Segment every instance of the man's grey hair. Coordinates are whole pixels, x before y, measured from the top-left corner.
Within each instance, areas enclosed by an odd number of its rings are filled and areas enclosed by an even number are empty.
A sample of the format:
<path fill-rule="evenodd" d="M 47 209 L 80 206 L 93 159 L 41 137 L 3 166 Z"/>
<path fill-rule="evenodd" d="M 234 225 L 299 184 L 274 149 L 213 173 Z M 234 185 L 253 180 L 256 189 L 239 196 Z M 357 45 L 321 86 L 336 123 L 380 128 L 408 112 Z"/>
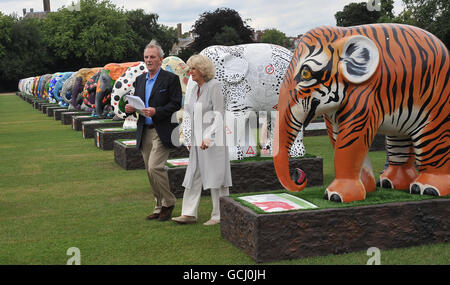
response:
<path fill-rule="evenodd" d="M 162 48 L 156 40 L 151 40 L 150 43 L 147 44 L 144 50 L 144 53 L 147 48 L 157 48 L 159 53 L 159 55 L 162 59 L 164 56 L 164 52 Z"/>

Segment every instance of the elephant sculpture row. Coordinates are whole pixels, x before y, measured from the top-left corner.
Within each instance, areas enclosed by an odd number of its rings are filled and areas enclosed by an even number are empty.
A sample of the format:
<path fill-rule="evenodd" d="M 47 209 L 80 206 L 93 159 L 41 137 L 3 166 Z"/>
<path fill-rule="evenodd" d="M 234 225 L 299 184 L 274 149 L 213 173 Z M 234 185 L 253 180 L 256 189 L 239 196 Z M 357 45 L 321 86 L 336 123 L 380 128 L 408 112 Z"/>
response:
<path fill-rule="evenodd" d="M 226 112 L 231 119 L 227 122 L 227 143 L 230 147 L 230 159 L 234 160 L 257 155 L 257 140 L 254 136 L 255 128 L 261 127 L 258 120 L 256 125 L 252 123 L 263 113 L 268 118 L 262 126 L 267 130 L 268 138 L 260 143 L 262 153 L 271 154 L 273 129 L 272 113 L 276 112 L 279 92 L 283 78 L 293 54 L 283 47 L 269 44 L 248 44 L 229 47 L 221 46 L 212 46 L 200 52 L 212 60 L 216 69 L 216 79 L 222 83 Z M 124 112 L 124 106 L 126 102 L 124 95 L 133 95 L 134 89 L 133 84 L 137 76 L 147 71 L 144 62 L 132 62 L 120 64 L 112 63 L 100 68 L 83 68 L 76 72 L 66 73 L 55 73 L 48 79 L 50 83 L 47 89 L 49 100 L 57 101 L 64 105 L 68 105 L 70 109 L 90 111 L 101 117 L 116 115 L 116 118 L 125 119 L 123 128 L 136 128 L 137 114 L 127 116 Z M 183 94 L 196 83 L 189 76 L 189 68 L 180 58 L 170 56 L 164 59 L 162 68 L 175 73 L 179 76 Z M 181 123 L 180 140 L 188 145 L 190 138 L 190 120 L 183 118 L 184 113 L 181 109 L 176 116 Z M 289 153 L 294 157 L 303 156 L 305 152 L 302 140 L 304 134 L 300 131 Z M 36 88 L 31 87 L 31 93 L 36 95 Z"/>

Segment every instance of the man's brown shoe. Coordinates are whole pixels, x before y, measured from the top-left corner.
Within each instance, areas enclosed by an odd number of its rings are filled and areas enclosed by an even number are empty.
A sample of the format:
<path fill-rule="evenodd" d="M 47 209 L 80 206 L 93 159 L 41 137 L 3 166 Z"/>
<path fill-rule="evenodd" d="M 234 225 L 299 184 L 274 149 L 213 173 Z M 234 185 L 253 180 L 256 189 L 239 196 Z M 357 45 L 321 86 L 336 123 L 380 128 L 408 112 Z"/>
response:
<path fill-rule="evenodd" d="M 148 220 L 158 219 L 160 215 L 160 213 L 154 213 L 146 217 L 147 221 Z"/>
<path fill-rule="evenodd" d="M 174 208 L 174 204 L 173 206 L 167 207 L 165 207 L 163 206 L 159 215 L 159 221 L 165 221 L 171 218 L 172 212 Z"/>

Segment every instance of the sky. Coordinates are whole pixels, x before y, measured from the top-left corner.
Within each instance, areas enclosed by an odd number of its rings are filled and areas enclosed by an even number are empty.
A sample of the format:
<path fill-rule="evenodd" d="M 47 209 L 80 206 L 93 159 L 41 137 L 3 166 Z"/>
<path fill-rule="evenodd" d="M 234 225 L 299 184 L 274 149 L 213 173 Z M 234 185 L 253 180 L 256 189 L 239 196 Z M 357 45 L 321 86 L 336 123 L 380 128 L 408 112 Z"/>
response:
<path fill-rule="evenodd" d="M 218 8 L 229 8 L 238 12 L 243 20 L 248 20 L 247 22 L 254 30 L 261 30 L 274 28 L 292 37 L 302 34 L 315 27 L 325 25 L 336 25 L 334 16 L 336 12 L 342 10 L 344 6 L 352 2 L 368 2 L 373 3 L 380 0 L 358 0 L 354 1 L 348 0 L 110 0 L 113 4 L 126 10 L 144 9 L 145 13 L 155 13 L 159 15 L 158 23 L 171 27 L 176 27 L 178 23 L 182 24 L 183 33 L 191 30 L 192 26 L 203 12 L 212 12 Z M 43 11 L 43 0 L 0 0 L 0 11 L 4 14 L 16 13 L 22 17 L 24 7 L 29 11 L 32 7 L 35 12 Z M 50 0 L 51 11 L 56 11 L 63 6 L 69 7 L 74 0 Z M 396 15 L 403 10 L 402 0 L 395 0 L 394 13 Z"/>

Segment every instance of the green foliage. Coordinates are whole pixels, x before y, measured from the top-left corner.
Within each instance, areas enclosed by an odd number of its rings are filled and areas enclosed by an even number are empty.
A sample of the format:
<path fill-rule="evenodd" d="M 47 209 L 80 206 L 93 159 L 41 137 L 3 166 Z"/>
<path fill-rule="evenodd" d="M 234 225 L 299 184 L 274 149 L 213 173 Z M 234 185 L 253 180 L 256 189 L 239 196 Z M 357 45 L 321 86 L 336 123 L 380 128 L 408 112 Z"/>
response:
<path fill-rule="evenodd" d="M 11 42 L 11 29 L 14 23 L 14 18 L 10 16 L 4 15 L 0 12 L 0 59 L 6 55 L 6 48 Z"/>
<path fill-rule="evenodd" d="M 342 11 L 338 11 L 335 15 L 337 26 L 345 26 L 343 27 L 375 23 L 388 22 L 392 22 L 394 18 L 393 10 L 394 6 L 394 0 L 380 0 L 380 4 L 378 12 L 375 8 L 371 11 L 369 10 L 368 5 L 370 6 L 367 1 L 358 3 L 351 3 L 345 6 Z M 371 3 L 374 4 L 375 2 Z"/>
<path fill-rule="evenodd" d="M 397 22 L 413 25 L 419 27 L 428 31 L 435 35 L 442 40 L 448 49 L 450 45 L 450 1 L 446 0 L 403 0 L 405 8 L 395 20 Z"/>
<path fill-rule="evenodd" d="M 219 8 L 212 12 L 205 12 L 201 14 L 199 19 L 195 22 L 194 26 L 193 33 L 197 35 L 192 46 L 192 47 L 195 52 L 199 52 L 205 48 L 214 45 L 231 45 L 251 43 L 252 39 L 253 30 L 242 19 L 237 11 L 227 8 Z"/>
<path fill-rule="evenodd" d="M 361 2 L 359 3 L 351 3 L 345 6 L 342 11 L 338 11 L 335 15 L 336 21 L 337 26 L 344 26 L 342 27 L 361 25 L 365 24 L 376 23 L 380 16 L 380 12 L 376 11 L 369 11 L 367 8 L 367 2 Z"/>
<path fill-rule="evenodd" d="M 46 73 L 51 67 L 51 61 L 45 44 L 41 36 L 42 22 L 36 19 L 29 19 L 19 20 L 16 18 L 12 18 L 14 23 L 10 26 L 9 41 L 4 50 L 4 56 L 0 58 L 2 65 L 0 72 L 0 90 L 13 90 L 17 88 L 17 84 L 19 79 L 38 75 Z"/>
<path fill-rule="evenodd" d="M 82 67 L 95 66 L 102 66 L 111 62 L 117 62 L 126 57 L 127 51 L 136 49 L 132 40 L 134 33 L 129 26 L 127 22 L 127 18 L 125 14 L 108 1 L 90 0 L 81 0 L 81 11 L 70 11 L 67 9 L 61 9 L 56 13 L 50 13 L 44 23 L 44 38 L 50 49 L 58 62 L 65 62 L 73 68 L 78 69 Z"/>
<path fill-rule="evenodd" d="M 227 46 L 237 45 L 240 41 L 239 35 L 233 27 L 225 26 L 221 29 L 221 32 L 217 33 L 214 37 L 214 41 L 219 45 L 229 45 Z"/>
<path fill-rule="evenodd" d="M 141 9 L 126 12 L 127 19 L 127 23 L 135 33 L 133 33 L 133 42 L 138 47 L 136 51 L 130 52 L 130 58 L 142 58 L 144 48 L 152 39 L 156 39 L 163 49 L 166 55 L 168 55 L 174 43 L 178 42 L 176 29 L 162 25 L 157 23 L 158 18 L 158 14 L 147 14 Z"/>
<path fill-rule="evenodd" d="M 277 45 L 287 47 L 289 44 L 289 40 L 284 33 L 276 29 L 269 29 L 265 31 L 264 32 L 261 38 L 261 42 L 266 43 L 276 44 Z"/>

